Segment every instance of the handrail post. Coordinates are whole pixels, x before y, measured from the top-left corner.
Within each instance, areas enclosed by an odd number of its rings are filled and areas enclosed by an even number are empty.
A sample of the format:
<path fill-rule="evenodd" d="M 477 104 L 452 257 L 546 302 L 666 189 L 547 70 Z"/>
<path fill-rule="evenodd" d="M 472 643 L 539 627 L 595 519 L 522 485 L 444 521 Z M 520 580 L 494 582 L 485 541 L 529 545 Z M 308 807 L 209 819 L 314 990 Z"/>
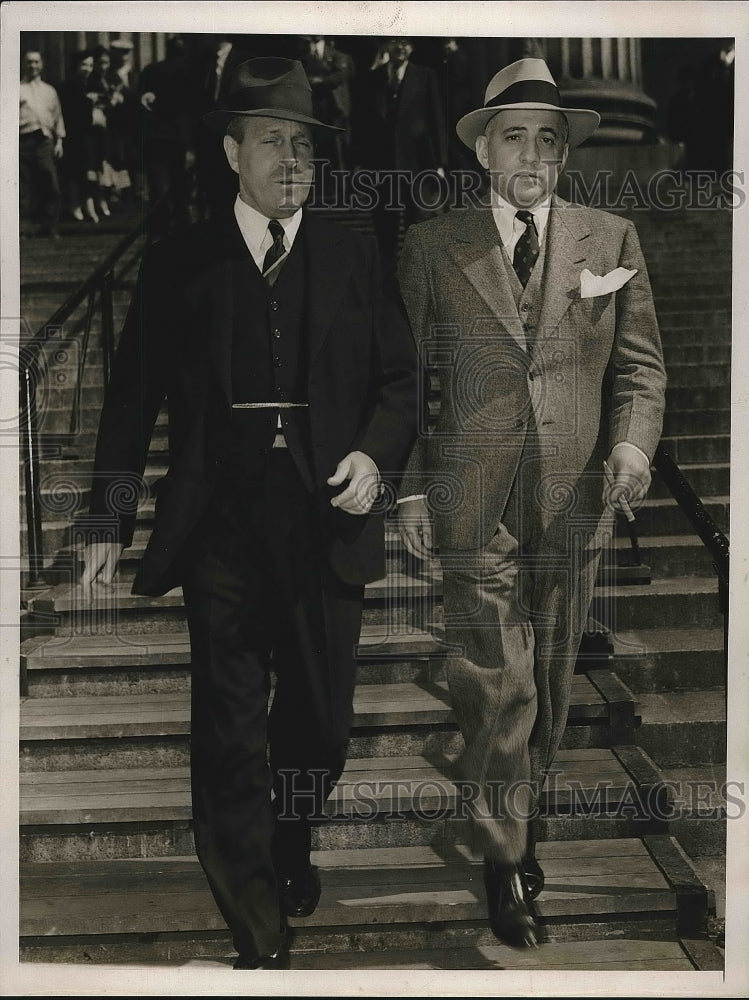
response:
<path fill-rule="evenodd" d="M 36 387 L 34 383 L 34 375 L 38 370 L 35 360 L 30 363 L 23 363 L 21 369 L 21 411 L 23 423 L 24 476 L 29 568 L 28 586 L 34 586 L 41 580 L 43 569 L 43 550 L 41 504 L 39 445 L 36 405 Z"/>
<path fill-rule="evenodd" d="M 113 287 L 113 273 L 111 269 L 102 276 L 101 285 L 101 339 L 104 362 L 104 386 L 108 386 L 114 352 L 113 321 L 113 305 L 112 301 Z"/>

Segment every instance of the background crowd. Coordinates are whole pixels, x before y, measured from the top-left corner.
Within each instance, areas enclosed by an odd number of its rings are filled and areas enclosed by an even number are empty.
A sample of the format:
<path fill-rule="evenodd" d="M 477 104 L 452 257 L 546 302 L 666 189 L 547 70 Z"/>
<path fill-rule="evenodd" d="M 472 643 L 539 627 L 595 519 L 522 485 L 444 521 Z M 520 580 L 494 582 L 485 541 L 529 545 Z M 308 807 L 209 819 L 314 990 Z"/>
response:
<path fill-rule="evenodd" d="M 234 70 L 244 59 L 268 53 L 260 47 L 267 36 L 217 35 L 207 36 L 178 35 L 168 38 L 164 58 L 135 69 L 132 42 L 124 39 L 74 53 L 62 80 L 44 81 L 43 53 L 26 47 L 21 58 L 23 78 L 20 89 L 20 161 L 22 218 L 39 225 L 39 234 L 57 236 L 59 219 L 95 224 L 116 211 L 146 202 L 159 206 L 154 228 L 157 235 L 194 219 L 211 217 L 231 209 L 238 183 L 226 160 L 220 139 L 204 126 L 201 117 L 224 103 Z M 301 59 L 311 84 L 317 118 L 345 129 L 320 143 L 315 153 L 330 169 L 318 172 L 318 188 L 336 188 L 330 198 L 341 197 L 333 172 L 374 171 L 372 220 L 385 260 L 393 260 L 402 220 L 407 225 L 431 213 L 423 205 L 440 201 L 428 188 L 457 171 L 477 171 L 477 183 L 484 182 L 477 162 L 455 136 L 454 124 L 463 113 L 483 103 L 483 73 L 478 72 L 465 39 L 372 38 L 367 53 L 348 54 L 333 37 L 314 36 L 273 36 L 278 55 Z M 665 119 L 670 139 L 685 143 L 687 167 L 729 168 L 733 85 L 733 59 L 731 47 L 700 66 L 684 67 Z M 724 109 L 726 141 L 721 163 L 703 163 L 700 107 L 705 104 Z M 416 199 L 410 177 L 425 177 Z M 507 51 L 508 60 L 525 53 Z"/>

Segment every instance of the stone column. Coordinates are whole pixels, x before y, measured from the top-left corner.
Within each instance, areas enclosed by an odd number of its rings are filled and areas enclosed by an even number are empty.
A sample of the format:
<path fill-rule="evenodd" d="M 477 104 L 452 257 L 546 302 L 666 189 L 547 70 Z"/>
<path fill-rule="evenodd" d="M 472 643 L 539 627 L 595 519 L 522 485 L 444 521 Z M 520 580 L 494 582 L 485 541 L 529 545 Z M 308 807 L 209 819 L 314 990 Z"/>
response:
<path fill-rule="evenodd" d="M 643 92 L 640 40 L 636 38 L 586 38 L 545 39 L 546 61 L 559 86 L 563 101 L 567 106 L 592 108 L 601 114 L 602 121 L 595 135 L 588 141 L 592 145 L 626 145 L 656 142 L 655 125 L 656 103 Z M 537 48 L 538 39 L 528 39 L 529 48 Z"/>

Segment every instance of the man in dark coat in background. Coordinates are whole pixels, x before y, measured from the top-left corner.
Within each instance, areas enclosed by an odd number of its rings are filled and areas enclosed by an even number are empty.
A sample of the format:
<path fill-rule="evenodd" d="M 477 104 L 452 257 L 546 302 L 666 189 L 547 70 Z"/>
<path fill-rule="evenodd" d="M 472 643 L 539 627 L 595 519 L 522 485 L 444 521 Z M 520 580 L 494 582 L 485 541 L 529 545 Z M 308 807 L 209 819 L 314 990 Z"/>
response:
<path fill-rule="evenodd" d="M 373 211 L 373 220 L 385 267 L 395 267 L 401 214 L 406 227 L 426 217 L 425 208 L 433 194 L 438 174 L 443 176 L 447 162 L 447 144 L 444 118 L 436 73 L 431 68 L 410 62 L 413 46 L 408 38 L 391 38 L 386 47 L 387 61 L 371 70 L 363 83 L 356 130 L 355 159 L 360 166 L 378 171 L 377 201 Z M 431 182 L 423 176 L 424 172 L 433 172 Z"/>
<path fill-rule="evenodd" d="M 239 177 L 240 190 L 231 217 L 203 222 L 153 246 L 144 259 L 107 390 L 98 437 L 91 511 L 110 540 L 94 540 L 87 548 L 82 588 L 92 598 L 110 583 L 121 549 L 132 541 L 136 509 L 114 503 L 142 475 L 153 425 L 166 395 L 169 409 L 170 465 L 158 492 L 154 528 L 132 591 L 155 596 L 182 584 L 192 651 L 191 765 L 194 832 L 197 852 L 239 954 L 236 968 L 283 968 L 289 964 L 285 917 L 310 915 L 320 899 L 320 879 L 310 861 L 311 827 L 345 765 L 355 679 L 354 648 L 359 636 L 365 583 L 385 576 L 383 512 L 377 502 L 381 482 L 400 468 L 416 433 L 416 352 L 406 320 L 382 293 L 377 248 L 371 239 L 301 211 L 312 184 L 313 134 L 324 127 L 314 118 L 310 86 L 300 62 L 270 57 L 249 60 L 238 68 L 224 108 L 206 117 L 221 134 L 229 163 Z M 268 715 L 269 668 L 277 677 L 272 707 Z"/>

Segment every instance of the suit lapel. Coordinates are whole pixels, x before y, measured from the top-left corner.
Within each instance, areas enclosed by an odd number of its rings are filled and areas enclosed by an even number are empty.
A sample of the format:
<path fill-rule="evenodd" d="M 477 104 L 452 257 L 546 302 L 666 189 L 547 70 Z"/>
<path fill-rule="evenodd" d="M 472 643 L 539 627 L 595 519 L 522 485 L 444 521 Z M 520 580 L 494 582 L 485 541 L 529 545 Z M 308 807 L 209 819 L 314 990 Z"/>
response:
<path fill-rule="evenodd" d="M 490 207 L 481 205 L 457 214 L 453 222 L 453 238 L 448 249 L 467 278 L 489 307 L 493 315 L 524 351 L 526 348 L 526 339 L 502 258 L 501 242 Z"/>
<path fill-rule="evenodd" d="M 342 290 L 346 284 L 352 264 L 350 255 L 346 256 L 344 240 L 345 231 L 329 224 L 324 223 L 305 212 L 300 235 L 305 243 L 307 266 L 309 353 L 310 367 L 326 338 L 341 302 Z"/>
<path fill-rule="evenodd" d="M 589 249 L 590 228 L 578 207 L 554 198 L 549 214 L 545 265 L 543 277 L 543 297 L 538 326 L 539 332 L 538 339 L 542 340 L 552 335 L 570 305 L 579 298 L 580 274 L 585 265 Z"/>

